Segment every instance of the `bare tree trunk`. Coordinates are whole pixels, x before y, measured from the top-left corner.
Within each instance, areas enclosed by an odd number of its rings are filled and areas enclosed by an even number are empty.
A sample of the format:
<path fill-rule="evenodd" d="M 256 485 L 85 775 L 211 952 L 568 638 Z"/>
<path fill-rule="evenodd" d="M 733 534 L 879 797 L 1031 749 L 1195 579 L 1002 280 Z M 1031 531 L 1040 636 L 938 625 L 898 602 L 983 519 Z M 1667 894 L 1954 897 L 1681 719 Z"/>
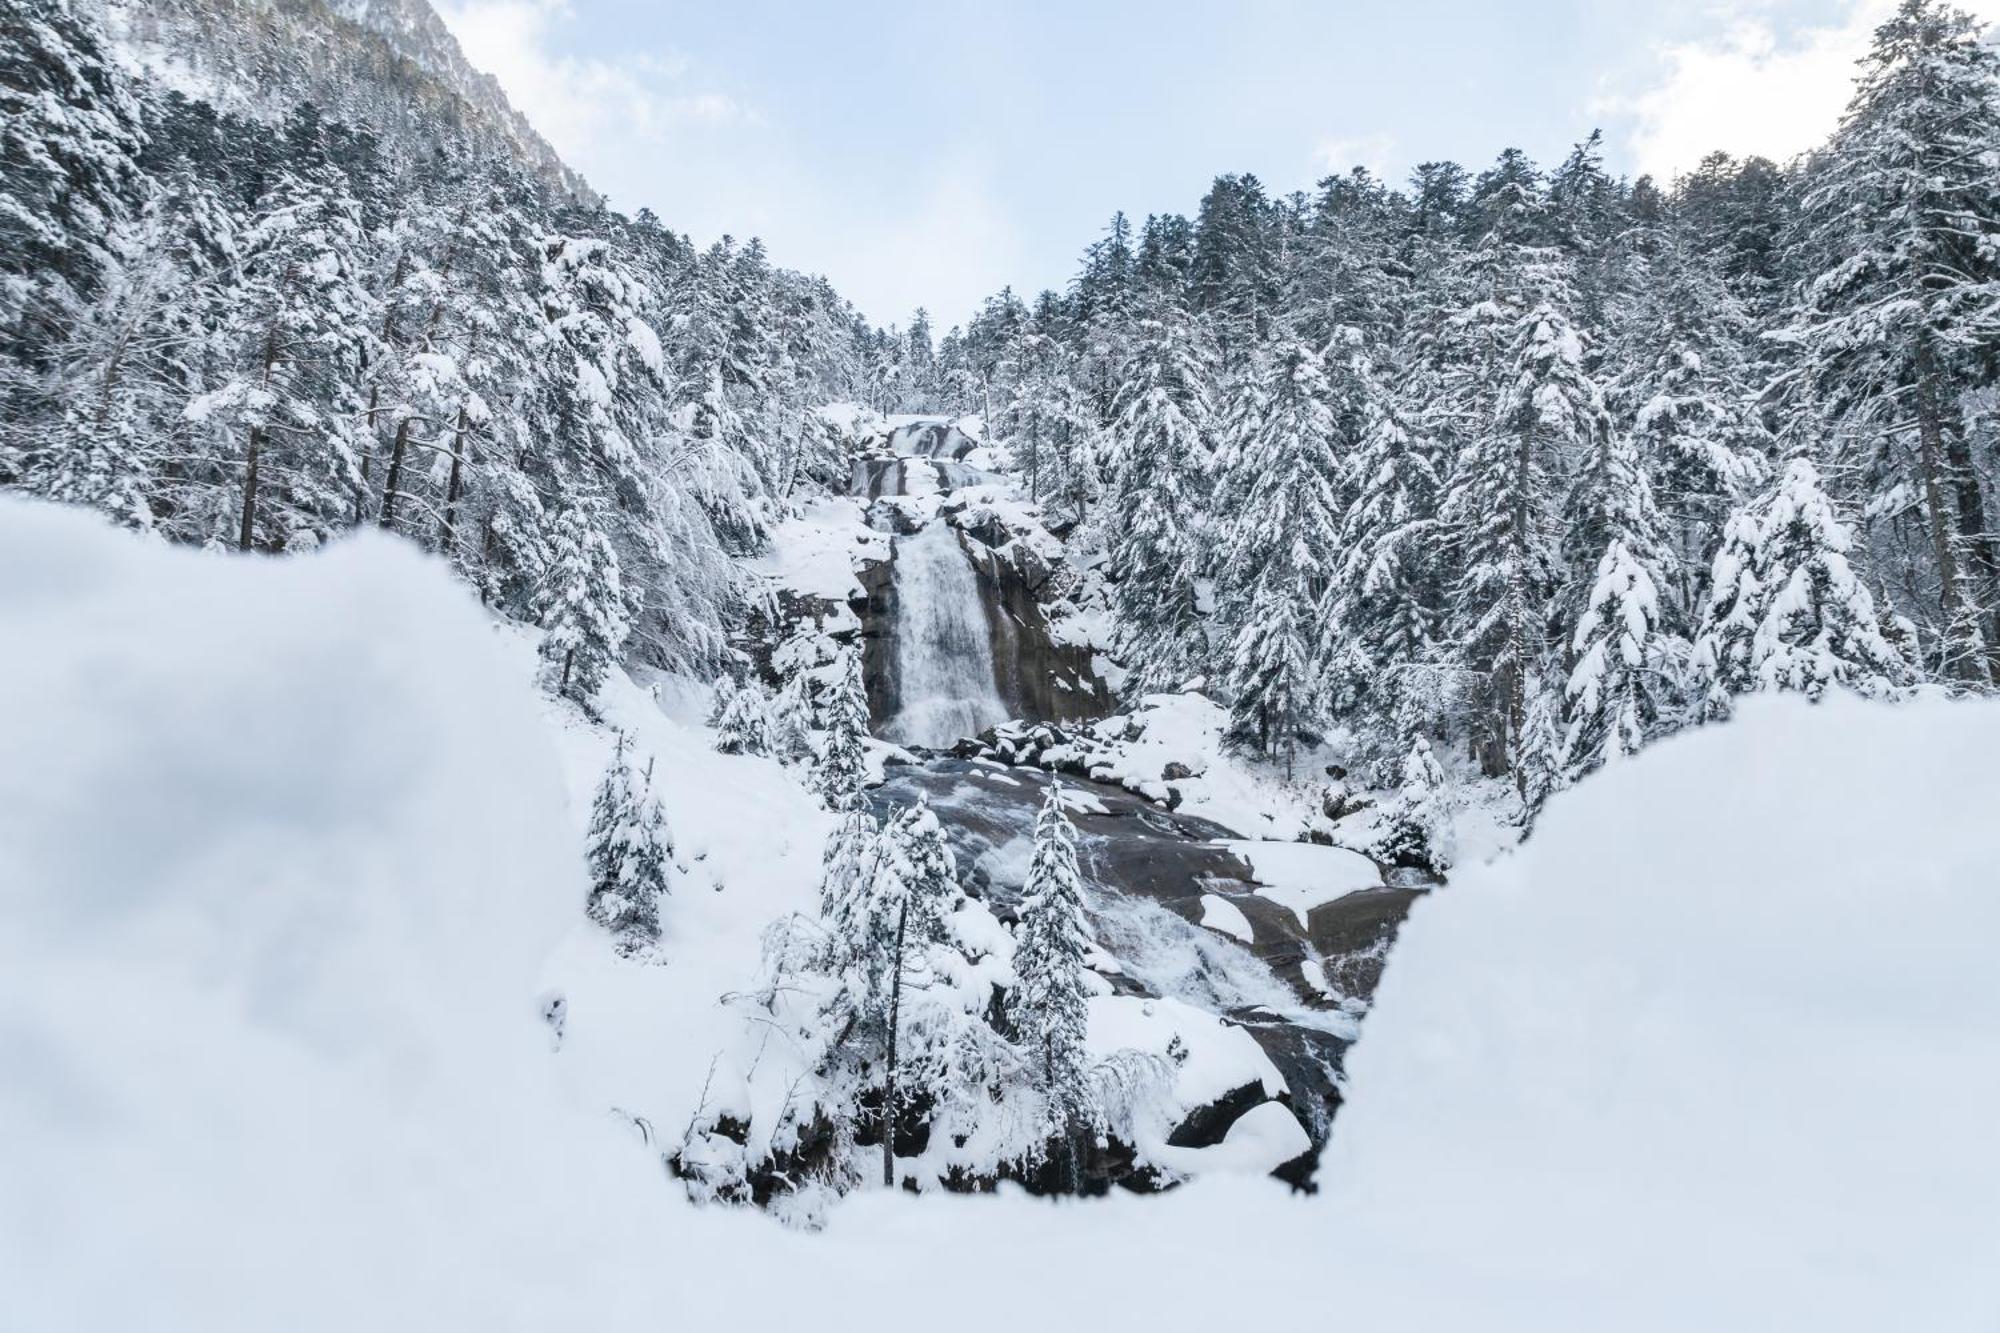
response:
<path fill-rule="evenodd" d="M 465 442 L 469 423 L 468 413 L 461 402 L 454 429 L 451 466 L 445 502 L 440 524 L 439 550 L 449 555 L 455 544 L 456 507 L 462 493 L 462 475 Z"/>
<path fill-rule="evenodd" d="M 246 469 L 240 524 L 239 551 L 248 552 L 253 548 L 255 515 L 259 484 L 262 430 L 259 426 L 249 430 Z"/>
<path fill-rule="evenodd" d="M 381 513 L 378 521 L 380 527 L 386 530 L 393 529 L 398 492 L 401 480 L 412 417 L 406 414 L 399 423 L 393 444 L 385 486 Z"/>
<path fill-rule="evenodd" d="M 1977 623 L 1969 621 L 1960 580 L 1954 536 L 1944 505 L 1941 480 L 1942 420 L 1931 353 L 1927 341 L 1918 348 L 1916 393 L 1919 435 L 1918 462 L 1926 516 L 1940 581 L 1940 599 L 1944 630 L 1944 667 L 1947 674 L 1965 681 L 1985 674 L 1984 662 L 1959 651 L 1958 637 L 1969 629 L 1977 634 Z"/>
<path fill-rule="evenodd" d="M 365 504 L 372 475 L 376 422 L 380 407 L 380 381 L 378 376 L 370 381 L 368 404 L 364 414 L 367 440 L 360 461 L 360 484 L 355 493 L 353 524 L 358 527 L 365 519 Z M 405 277 L 408 259 L 406 252 L 399 255 L 391 278 L 382 321 L 381 338 L 386 356 L 393 355 L 395 342 L 394 322 L 397 311 L 396 293 Z"/>
<path fill-rule="evenodd" d="M 1959 534 L 1968 546 L 1968 581 L 1976 586 L 1974 615 L 1984 612 L 1987 655 L 1985 671 L 1988 678 L 2000 683 L 2000 547 L 1988 526 L 1981 483 L 1959 422 L 1946 422 L 1943 432 L 1944 456 L 1954 490 Z"/>
<path fill-rule="evenodd" d="M 239 542 L 239 550 L 246 552 L 252 549 L 260 474 L 261 450 L 263 439 L 263 427 L 252 427 L 249 432 Z M 268 390 L 278 358 L 277 329 L 275 319 L 267 329 L 260 384 Z"/>

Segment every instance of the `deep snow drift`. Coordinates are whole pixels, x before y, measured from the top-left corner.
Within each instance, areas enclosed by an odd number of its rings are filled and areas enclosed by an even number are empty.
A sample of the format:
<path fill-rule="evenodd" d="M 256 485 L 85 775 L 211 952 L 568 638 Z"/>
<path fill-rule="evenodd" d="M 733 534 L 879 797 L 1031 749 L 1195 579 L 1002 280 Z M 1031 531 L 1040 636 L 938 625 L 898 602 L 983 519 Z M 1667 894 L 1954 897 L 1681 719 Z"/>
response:
<path fill-rule="evenodd" d="M 860 1194 L 808 1236 L 746 1211 L 692 1208 L 617 1107 L 686 1111 L 700 1088 L 717 988 L 747 980 L 761 922 L 808 901 L 824 820 L 774 763 L 708 754 L 704 736 L 620 677 L 604 706 L 659 762 L 683 873 L 666 907 L 665 965 L 622 964 L 583 920 L 579 828 L 606 740 L 534 694 L 529 646 L 492 626 L 438 565 L 371 535 L 289 562 L 221 559 L 144 543 L 74 513 L 0 505 L 0 1239 L 0 1328 L 180 1330 L 920 1327 L 1289 1327 L 1321 1321 L 1400 1329 L 1992 1329 L 2000 1318 L 1999 987 L 1993 986 L 2000 704 L 1755 704 L 1734 724 L 1668 741 L 1556 798 L 1533 841 L 1418 904 L 1350 1064 L 1351 1092 L 1314 1199 L 1259 1179 L 1208 1178 L 1163 1197 L 1081 1204 Z M 560 1050 L 540 1010 L 553 989 L 570 1002 Z"/>

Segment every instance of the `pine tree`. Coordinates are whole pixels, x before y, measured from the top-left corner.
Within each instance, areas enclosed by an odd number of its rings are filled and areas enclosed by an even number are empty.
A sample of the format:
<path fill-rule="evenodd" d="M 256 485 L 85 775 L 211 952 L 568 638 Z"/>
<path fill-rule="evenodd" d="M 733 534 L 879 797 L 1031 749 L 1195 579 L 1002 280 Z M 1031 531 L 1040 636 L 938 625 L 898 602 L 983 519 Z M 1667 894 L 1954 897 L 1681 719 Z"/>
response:
<path fill-rule="evenodd" d="M 883 1185 L 894 1186 L 894 1141 L 904 1108 L 901 1063 L 916 1054 L 902 1047 L 905 987 L 927 985 L 932 951 L 950 942 L 948 920 L 961 894 L 954 860 L 934 814 L 920 795 L 918 803 L 891 821 L 883 832 L 864 910 L 858 923 L 864 943 L 858 957 L 868 999 L 863 1011 L 873 1013 L 883 1032 L 882 1143 Z"/>
<path fill-rule="evenodd" d="M 186 420 L 243 441 L 240 506 L 233 536 L 238 549 L 281 549 L 290 543 L 293 521 L 302 523 L 315 541 L 348 525 L 360 483 L 356 431 L 361 418 L 360 365 L 373 307 L 363 281 L 361 207 L 337 174 L 323 168 L 306 174 L 283 173 L 259 201 L 258 215 L 243 235 L 245 256 L 228 295 L 233 364 L 224 383 L 187 404 Z M 276 492 L 276 513 L 268 512 L 266 488 Z"/>
<path fill-rule="evenodd" d="M 769 752 L 786 763 L 798 763 L 813 757 L 811 730 L 812 709 L 805 692 L 804 671 L 794 671 L 789 675 L 769 708 Z"/>
<path fill-rule="evenodd" d="M 1821 484 L 1818 470 L 1807 457 L 1792 457 L 1774 488 L 1746 511 L 1733 517 L 1713 568 L 1710 596 L 1692 660 L 1706 716 L 1726 716 L 1731 696 L 1752 691 L 1796 691 L 1816 699 L 1834 685 L 1871 697 L 1895 697 L 1911 679 L 1911 668 L 1883 630 L 1872 595 L 1848 562 L 1854 539 Z"/>
<path fill-rule="evenodd" d="M 732 692 L 718 722 L 715 748 L 719 753 L 735 755 L 762 755 L 770 752 L 770 730 L 769 699 L 753 679 Z"/>
<path fill-rule="evenodd" d="M 1554 583 L 1558 552 L 1553 539 L 1555 490 L 1566 459 L 1579 455 L 1606 427 L 1600 393 L 1583 370 L 1583 343 L 1571 323 L 1546 302 L 1535 307 L 1514 326 L 1511 381 L 1490 427 L 1479 434 L 1460 457 L 1443 508 L 1463 574 L 1453 596 L 1452 624 L 1464 662 L 1486 682 L 1478 726 L 1483 769 L 1493 775 L 1519 766 L 1531 675 L 1540 669 L 1544 649 L 1542 623 Z"/>
<path fill-rule="evenodd" d="M 2000 193 L 1993 188 L 1991 158 L 2000 134 L 2000 55 L 1982 39 L 1976 19 L 1935 0 L 1905 0 L 1877 30 L 1842 125 L 1828 148 L 1814 159 L 1801 206 L 1799 257 L 1805 271 L 1789 336 L 1806 352 L 1805 381 L 1818 392 L 1829 417 L 1866 454 L 1891 455 L 1893 439 L 1914 427 L 1908 482 L 1922 511 L 1939 608 L 1936 632 L 1943 672 L 1960 681 L 1989 682 L 2000 659 L 1986 660 L 2000 602 L 2000 539 L 1993 535 L 1959 415 L 1960 395 L 1991 380 L 1992 356 L 2000 338 Z"/>
<path fill-rule="evenodd" d="M 1273 756 L 1283 754 L 1289 779 L 1298 742 L 1316 735 L 1321 718 L 1311 621 L 1327 588 L 1327 556 L 1337 542 L 1340 464 L 1335 455 L 1335 425 L 1332 392 L 1318 356 L 1292 342 L 1275 353 L 1263 390 L 1264 406 L 1255 433 L 1237 462 L 1243 499 L 1228 544 L 1225 621 L 1237 627 L 1229 673 L 1233 738 Z"/>
<path fill-rule="evenodd" d="M 138 109 L 113 60 L 102 31 L 73 0 L 14 0 L 0 16 L 0 191 L 0 327 L 19 340 L 10 351 L 47 351 L 72 309 L 91 299 L 110 255 L 103 244 L 124 212 L 137 177 L 136 160 L 142 146 Z"/>
<path fill-rule="evenodd" d="M 1064 811 L 1060 783 L 1051 783 L 1036 825 L 1033 856 L 1021 900 L 1014 961 L 1016 982 L 1008 1001 L 1014 1028 L 1034 1051 L 1038 1082 L 1046 1099 L 1047 1133 L 1061 1143 L 1071 1187 L 1077 1181 L 1076 1137 L 1099 1128 L 1100 1115 L 1089 1081 L 1085 1044 L 1088 1022 L 1087 952 L 1090 942 L 1073 829 Z"/>
<path fill-rule="evenodd" d="M 535 615 L 545 631 L 538 647 L 550 683 L 557 692 L 587 706 L 615 662 L 630 627 L 617 559 L 609 544 L 580 506 L 573 506 L 561 512 L 548 539 L 549 560 L 535 599 Z"/>
<path fill-rule="evenodd" d="M 1661 594 L 1648 563 L 1620 536 L 1614 536 L 1605 551 L 1571 645 L 1576 659 L 1564 693 L 1564 728 L 1557 766 L 1559 783 L 1566 786 L 1605 762 L 1633 754 L 1679 716 L 1677 661 L 1666 654 L 1661 633 Z"/>
<path fill-rule="evenodd" d="M 1398 789 L 1384 814 L 1382 834 L 1375 845 L 1375 856 L 1391 864 L 1440 875 L 1451 867 L 1453 854 L 1453 801 L 1443 772 L 1434 757 L 1429 740 L 1420 736 L 1413 739 L 1401 766 Z"/>
<path fill-rule="evenodd" d="M 859 649 L 846 647 L 841 654 L 841 678 L 822 696 L 824 736 L 815 775 L 815 787 L 829 808 L 841 812 L 853 808 L 867 782 L 866 744 L 870 714 L 862 680 Z"/>
<path fill-rule="evenodd" d="M 652 790 L 652 767 L 650 760 L 643 778 L 634 774 L 627 757 L 627 741 L 621 732 L 613 756 L 594 798 L 585 852 L 592 880 L 588 909 L 592 920 L 614 933 L 629 948 L 659 939 L 661 904 L 669 892 L 668 869 L 674 849 L 663 811 Z"/>
<path fill-rule="evenodd" d="M 1323 620 L 1325 637 L 1318 648 L 1326 678 L 1329 707 L 1340 716 L 1365 718 L 1398 730 L 1438 721 L 1426 669 L 1434 662 L 1440 615 L 1436 546 L 1441 483 L 1433 443 L 1413 425 L 1397 396 L 1371 371 L 1363 376 L 1364 424 L 1354 467 L 1356 495 L 1344 514 Z"/>
<path fill-rule="evenodd" d="M 1201 669 L 1204 629 L 1196 593 L 1209 461 L 1203 435 L 1208 420 L 1207 366 L 1186 313 L 1169 307 L 1139 326 L 1137 347 L 1124 372 L 1114 409 L 1111 485 L 1120 522 L 1111 535 L 1111 551 L 1120 579 L 1114 591 L 1121 649 L 1135 673 L 1134 689 L 1142 693 L 1176 688 Z"/>

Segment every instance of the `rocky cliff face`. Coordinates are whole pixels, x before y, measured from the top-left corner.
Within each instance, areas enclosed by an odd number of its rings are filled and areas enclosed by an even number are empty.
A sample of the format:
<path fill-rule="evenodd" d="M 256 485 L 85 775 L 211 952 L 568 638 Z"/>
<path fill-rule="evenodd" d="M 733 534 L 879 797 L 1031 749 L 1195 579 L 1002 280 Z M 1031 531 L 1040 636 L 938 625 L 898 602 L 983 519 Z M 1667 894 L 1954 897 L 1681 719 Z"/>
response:
<path fill-rule="evenodd" d="M 509 158 L 551 189 L 589 204 L 597 197 L 510 102 L 495 79 L 473 68 L 448 28 L 426 0 L 100 0 L 122 57 L 135 66 L 160 72 L 171 87 L 193 88 L 219 108 L 258 118 L 278 115 L 308 100 L 328 115 L 371 132 L 417 159 L 463 152 Z"/>
<path fill-rule="evenodd" d="M 996 683 L 1012 717 L 1036 721 L 1057 721 L 1102 715 L 1111 707 L 1108 689 L 1092 670 L 1092 653 L 1086 645 L 1058 642 L 1044 602 L 1055 573 L 1049 562 L 988 512 L 955 511 L 948 505 L 933 521 L 952 524 L 973 567 L 991 636 Z M 893 647 L 900 622 L 893 559 L 864 565 L 857 573 L 864 592 L 852 607 L 861 622 L 865 651 L 865 673 L 872 715 L 881 720 L 895 716 L 903 703 Z"/>

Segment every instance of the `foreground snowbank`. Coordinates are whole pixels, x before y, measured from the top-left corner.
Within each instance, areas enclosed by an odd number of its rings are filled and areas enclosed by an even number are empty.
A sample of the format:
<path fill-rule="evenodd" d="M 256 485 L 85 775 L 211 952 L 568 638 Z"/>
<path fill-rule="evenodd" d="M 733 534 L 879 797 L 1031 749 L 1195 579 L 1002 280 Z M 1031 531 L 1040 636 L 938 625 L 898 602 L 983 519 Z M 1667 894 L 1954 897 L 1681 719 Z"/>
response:
<path fill-rule="evenodd" d="M 669 812 L 690 871 L 668 911 L 667 966 L 614 972 L 581 924 L 573 789 L 592 775 L 602 740 L 536 699 L 521 643 L 493 631 L 442 571 L 396 544 L 366 538 L 287 563 L 220 560 L 143 545 L 78 515 L 0 506 L 0 1111 L 0 1327 L 11 1329 L 530 1329 L 885 1327 L 1275 1327 L 1322 1320 L 1407 1329 L 1991 1329 L 2000 1315 L 2000 1154 L 1989 1124 L 2000 1095 L 2000 1002 L 1992 985 L 2000 706 L 1751 707 L 1738 724 L 1668 743 L 1558 799 L 1532 843 L 1423 902 L 1405 932 L 1361 1045 L 1319 1198 L 1292 1198 L 1268 1181 L 1213 1178 L 1163 1197 L 1085 1205 L 864 1194 L 835 1208 L 825 1234 L 798 1236 L 750 1213 L 691 1209 L 608 1103 L 698 1092 L 704 1004 L 753 951 L 747 926 L 808 893 L 813 828 L 766 761 L 722 759 L 620 682 L 607 702 L 675 772 Z M 552 985 L 571 997 L 570 1035 L 556 1052 L 537 1006 Z"/>

